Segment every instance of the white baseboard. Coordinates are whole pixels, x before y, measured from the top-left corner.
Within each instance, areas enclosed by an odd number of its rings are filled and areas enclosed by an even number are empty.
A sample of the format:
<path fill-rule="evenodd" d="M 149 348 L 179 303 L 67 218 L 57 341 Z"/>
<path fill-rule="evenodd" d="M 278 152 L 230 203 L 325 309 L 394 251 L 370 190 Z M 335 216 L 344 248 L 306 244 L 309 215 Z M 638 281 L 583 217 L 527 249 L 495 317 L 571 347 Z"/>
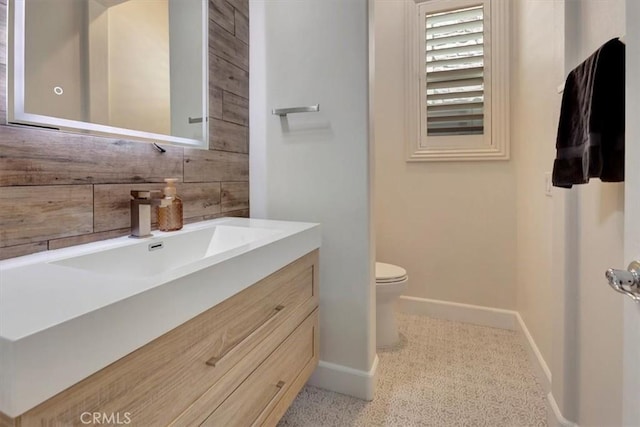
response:
<path fill-rule="evenodd" d="M 456 321 L 497 328 L 511 330 L 518 330 L 517 320 L 515 311 L 465 304 L 407 296 L 400 296 L 397 308 L 402 312 L 409 314 L 425 315 L 434 318 Z"/>
<path fill-rule="evenodd" d="M 536 344 L 524 321 L 518 312 L 515 312 L 519 331 L 520 331 L 523 337 L 528 354 L 538 380 L 542 386 L 545 394 L 549 393 L 551 390 L 551 372 Z"/>
<path fill-rule="evenodd" d="M 562 414 L 551 392 L 547 393 L 547 422 L 549 427 L 579 427 L 578 424 L 568 421 Z"/>
<path fill-rule="evenodd" d="M 369 371 L 363 371 L 321 360 L 311 377 L 308 383 L 314 386 L 369 401 L 373 400 L 377 375 L 378 361 L 379 361 L 377 354 Z"/>

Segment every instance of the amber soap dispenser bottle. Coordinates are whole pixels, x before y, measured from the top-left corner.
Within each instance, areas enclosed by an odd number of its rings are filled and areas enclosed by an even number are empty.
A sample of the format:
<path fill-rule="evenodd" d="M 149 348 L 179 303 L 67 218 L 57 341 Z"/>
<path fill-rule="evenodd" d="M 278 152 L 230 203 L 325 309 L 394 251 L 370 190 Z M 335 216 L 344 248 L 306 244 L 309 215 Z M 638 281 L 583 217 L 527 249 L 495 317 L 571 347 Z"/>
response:
<path fill-rule="evenodd" d="M 164 195 L 158 207 L 158 228 L 162 231 L 173 231 L 180 230 L 183 226 L 183 205 L 181 200 L 177 195 L 175 184 L 179 179 L 174 178 L 168 178 L 164 180 L 166 182 L 166 186 L 163 191 Z"/>

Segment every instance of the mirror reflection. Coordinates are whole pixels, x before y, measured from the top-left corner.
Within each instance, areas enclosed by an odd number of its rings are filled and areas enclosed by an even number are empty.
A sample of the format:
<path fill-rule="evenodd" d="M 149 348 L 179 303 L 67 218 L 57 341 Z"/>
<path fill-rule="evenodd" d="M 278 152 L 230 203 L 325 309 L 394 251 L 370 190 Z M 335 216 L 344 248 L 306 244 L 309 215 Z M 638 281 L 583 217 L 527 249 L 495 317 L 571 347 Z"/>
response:
<path fill-rule="evenodd" d="M 191 145 L 205 145 L 206 107 L 204 33 L 206 26 L 204 22 L 206 3 L 201 0 L 16 0 L 14 70 L 14 107 L 12 121 L 58 128 L 128 135 Z"/>

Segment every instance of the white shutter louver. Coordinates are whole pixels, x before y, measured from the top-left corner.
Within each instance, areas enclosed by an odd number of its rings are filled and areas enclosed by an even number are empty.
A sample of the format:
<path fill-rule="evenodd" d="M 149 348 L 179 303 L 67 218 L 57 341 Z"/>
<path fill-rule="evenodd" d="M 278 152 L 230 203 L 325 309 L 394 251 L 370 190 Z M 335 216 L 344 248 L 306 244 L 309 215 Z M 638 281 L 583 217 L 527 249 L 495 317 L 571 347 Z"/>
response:
<path fill-rule="evenodd" d="M 431 136 L 464 135 L 481 135 L 484 131 L 484 14 L 483 5 L 426 15 L 425 29 L 426 43 L 426 100 L 427 110 L 426 118 L 427 134 Z"/>

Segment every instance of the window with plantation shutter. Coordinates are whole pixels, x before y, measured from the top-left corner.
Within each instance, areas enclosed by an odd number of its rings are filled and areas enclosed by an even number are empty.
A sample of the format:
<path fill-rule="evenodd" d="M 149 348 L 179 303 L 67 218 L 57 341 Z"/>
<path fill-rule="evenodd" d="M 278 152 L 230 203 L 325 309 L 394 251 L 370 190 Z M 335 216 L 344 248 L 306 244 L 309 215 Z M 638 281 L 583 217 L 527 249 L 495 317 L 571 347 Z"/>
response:
<path fill-rule="evenodd" d="M 484 30 L 483 5 L 466 8 L 429 14 L 425 15 L 426 41 L 426 84 L 427 135 L 470 135 L 483 134 L 484 126 Z"/>
<path fill-rule="evenodd" d="M 409 160 L 491 160 L 508 158 L 508 25 L 507 0 L 429 0 L 416 4 L 409 0 L 414 6 L 413 19 L 416 24 L 411 35 L 413 47 L 410 51 L 417 52 L 410 63 L 411 79 L 409 98 L 416 107 L 417 134 L 410 142 Z"/>

